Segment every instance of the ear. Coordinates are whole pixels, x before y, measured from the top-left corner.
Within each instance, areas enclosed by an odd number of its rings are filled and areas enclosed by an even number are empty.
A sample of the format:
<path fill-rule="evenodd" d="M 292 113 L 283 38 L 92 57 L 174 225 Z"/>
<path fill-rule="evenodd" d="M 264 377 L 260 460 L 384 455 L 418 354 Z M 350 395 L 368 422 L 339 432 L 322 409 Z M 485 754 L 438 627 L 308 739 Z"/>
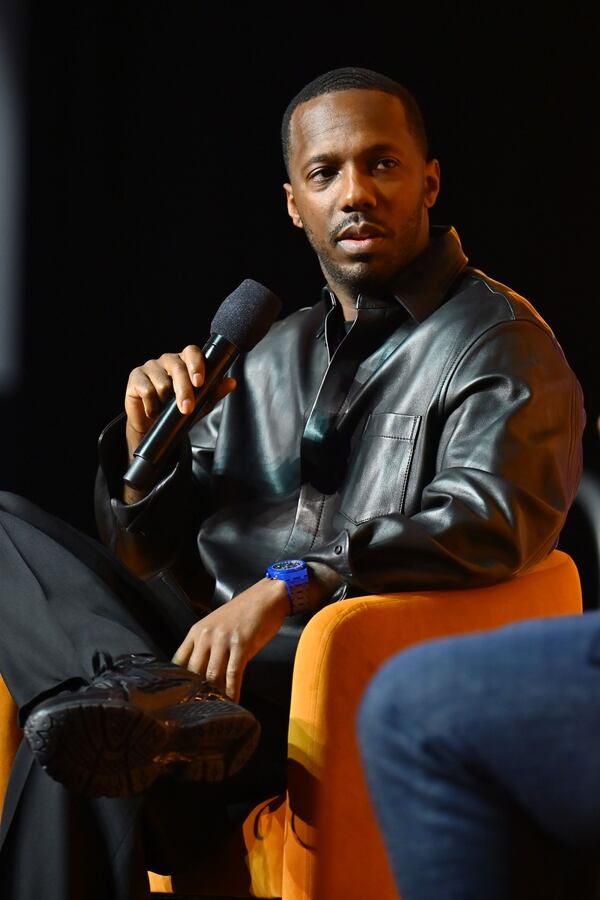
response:
<path fill-rule="evenodd" d="M 288 213 L 295 227 L 302 229 L 304 227 L 297 208 L 294 196 L 292 185 L 285 182 L 283 186 L 286 194 L 287 208 Z"/>
<path fill-rule="evenodd" d="M 435 204 L 440 188 L 440 166 L 437 159 L 432 159 L 425 164 L 424 181 L 425 190 L 424 199 L 425 206 L 429 209 Z"/>

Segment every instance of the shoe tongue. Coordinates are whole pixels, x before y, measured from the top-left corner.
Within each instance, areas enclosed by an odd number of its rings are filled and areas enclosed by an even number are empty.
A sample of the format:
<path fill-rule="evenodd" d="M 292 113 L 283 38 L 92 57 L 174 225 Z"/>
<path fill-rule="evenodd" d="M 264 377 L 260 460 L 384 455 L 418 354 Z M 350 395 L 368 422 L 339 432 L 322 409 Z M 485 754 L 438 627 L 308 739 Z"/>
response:
<path fill-rule="evenodd" d="M 122 689 L 126 695 L 130 695 L 132 687 L 144 688 L 144 692 L 162 691 L 168 681 L 172 685 L 178 680 L 185 679 L 186 672 L 180 667 L 159 661 L 153 654 L 133 654 L 119 655 L 113 659 L 110 654 L 97 652 L 93 658 L 98 669 L 93 681 L 94 687 L 113 689 L 117 687 Z"/>
<path fill-rule="evenodd" d="M 97 688 L 113 688 L 117 685 L 121 686 L 127 695 L 127 686 L 123 679 L 141 684 L 153 680 L 153 675 L 143 669 L 158 660 L 151 654 L 122 654 L 113 658 L 112 654 L 106 651 L 99 650 L 94 652 L 92 660 L 92 666 L 94 674 L 93 683 Z"/>
<path fill-rule="evenodd" d="M 157 657 L 149 653 L 133 653 L 129 654 L 123 654 L 119 655 L 114 658 L 114 666 L 134 666 L 136 665 L 145 666 L 151 663 L 158 662 Z"/>
<path fill-rule="evenodd" d="M 149 653 L 145 654 L 139 653 L 123 654 L 113 657 L 111 653 L 101 650 L 94 653 L 92 663 L 94 674 L 99 676 L 108 671 L 119 671 L 125 669 L 129 671 L 132 667 L 139 666 L 146 666 L 157 662 L 157 658 L 153 655 Z"/>

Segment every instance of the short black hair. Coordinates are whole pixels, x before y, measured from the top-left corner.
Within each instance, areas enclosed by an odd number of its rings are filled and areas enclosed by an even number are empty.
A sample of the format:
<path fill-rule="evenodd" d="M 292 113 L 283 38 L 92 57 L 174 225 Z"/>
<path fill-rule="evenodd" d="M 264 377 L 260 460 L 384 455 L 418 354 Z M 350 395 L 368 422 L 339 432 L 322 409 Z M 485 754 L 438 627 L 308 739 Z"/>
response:
<path fill-rule="evenodd" d="M 312 99 L 325 94 L 354 89 L 376 90 L 396 96 L 401 100 L 405 111 L 408 126 L 426 160 L 429 152 L 427 135 L 422 112 L 413 94 L 404 86 L 393 79 L 373 70 L 359 67 L 341 67 L 329 71 L 317 77 L 304 86 L 290 101 L 283 115 L 281 129 L 281 139 L 284 162 L 289 175 L 290 141 L 290 125 L 292 114 L 299 105 Z"/>

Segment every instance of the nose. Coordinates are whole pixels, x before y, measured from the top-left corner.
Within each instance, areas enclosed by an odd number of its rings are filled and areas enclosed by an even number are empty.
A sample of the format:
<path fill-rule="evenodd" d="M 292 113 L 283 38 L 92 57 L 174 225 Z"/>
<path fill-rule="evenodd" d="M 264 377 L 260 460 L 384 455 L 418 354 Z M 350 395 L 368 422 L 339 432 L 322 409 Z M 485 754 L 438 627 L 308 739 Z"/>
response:
<path fill-rule="evenodd" d="M 350 167 L 342 173 L 341 193 L 340 196 L 341 206 L 344 211 L 350 211 L 358 209 L 371 208 L 375 206 L 377 201 L 375 187 L 373 180 L 370 174 L 362 171 L 357 167 Z"/>

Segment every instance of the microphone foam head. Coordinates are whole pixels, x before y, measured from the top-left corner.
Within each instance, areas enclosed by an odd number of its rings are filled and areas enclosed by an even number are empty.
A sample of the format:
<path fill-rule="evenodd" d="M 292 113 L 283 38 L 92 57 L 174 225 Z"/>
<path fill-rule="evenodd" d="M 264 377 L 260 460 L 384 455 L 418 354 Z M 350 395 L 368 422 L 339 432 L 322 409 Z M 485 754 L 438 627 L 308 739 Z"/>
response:
<path fill-rule="evenodd" d="M 279 314 L 282 306 L 281 301 L 275 294 L 263 285 L 251 279 L 245 279 L 220 305 L 212 321 L 210 333 L 220 335 L 232 343 L 242 352 L 247 352 L 264 337 Z"/>

